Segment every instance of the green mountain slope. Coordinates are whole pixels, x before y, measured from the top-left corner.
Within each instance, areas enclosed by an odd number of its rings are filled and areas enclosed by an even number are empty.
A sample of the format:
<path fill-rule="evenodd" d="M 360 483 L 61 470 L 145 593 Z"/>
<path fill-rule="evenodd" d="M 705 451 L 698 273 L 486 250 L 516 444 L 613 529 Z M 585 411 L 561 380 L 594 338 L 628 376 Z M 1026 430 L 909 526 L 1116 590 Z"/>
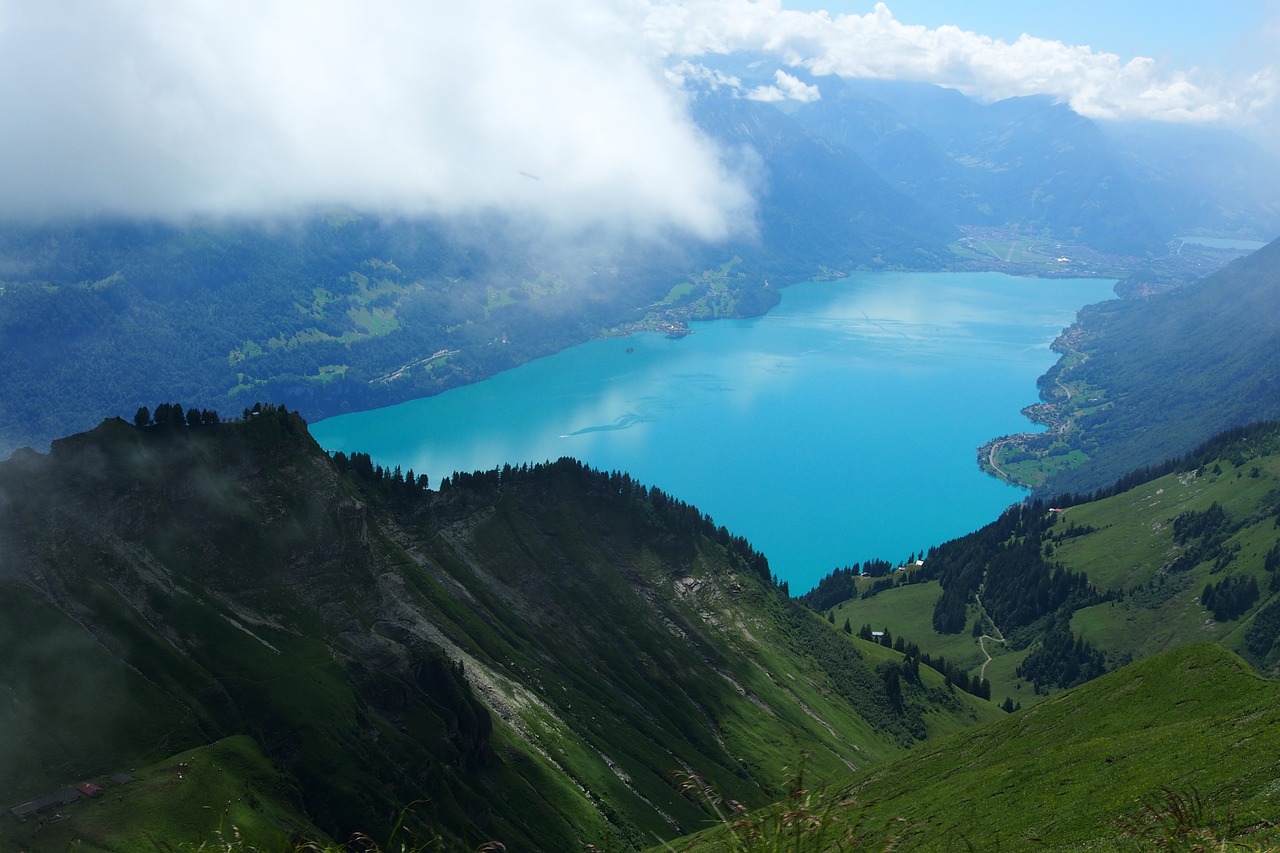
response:
<path fill-rule="evenodd" d="M 931 550 L 923 565 L 877 578 L 833 574 L 804 598 L 813 606 L 832 610 L 836 621 L 887 629 L 962 668 L 969 676 L 989 679 L 994 702 L 1027 705 L 1058 689 L 1085 681 L 1103 671 L 1181 645 L 1215 640 L 1242 654 L 1259 669 L 1272 673 L 1280 661 L 1280 424 L 1272 422 L 1225 432 L 1185 458 L 1133 473 L 1091 499 L 1067 497 L 1053 507 L 1038 501 L 1011 508 L 990 526 Z"/>
<path fill-rule="evenodd" d="M 905 850 L 1263 849 L 1229 846 L 1232 841 L 1276 844 L 1276 794 L 1280 779 L 1280 684 L 1257 677 L 1241 660 L 1219 646 L 1202 644 L 1183 648 L 1135 664 L 988 726 L 960 734 L 866 773 L 851 792 L 868 806 L 863 825 L 872 830 L 900 817 L 912 828 Z"/>
<path fill-rule="evenodd" d="M 240 734 L 250 736 L 282 778 L 276 807 L 293 810 L 286 828 L 342 836 L 357 829 L 384 837 L 401 809 L 412 802 L 412 828 L 468 840 L 502 839 L 511 849 L 564 850 L 591 843 L 623 850 L 695 829 L 704 817 L 666 778 L 671 770 L 695 771 L 741 802 L 759 804 L 774 798 L 802 753 L 816 772 L 830 779 L 893 755 L 923 740 L 1000 714 L 994 707 L 948 690 L 934 673 L 901 678 L 900 655 L 851 638 L 791 601 L 773 584 L 762 556 L 688 506 L 616 474 L 593 472 L 572 461 L 457 477 L 428 492 L 418 479 L 371 468 L 366 457 L 329 459 L 311 440 L 300 417 L 270 407 L 235 424 L 137 428 L 112 419 L 90 433 L 55 442 L 48 456 L 24 452 L 0 466 L 0 617 L 16 629 L 0 639 L 0 746 L 6 767 L 0 797 L 13 806 L 76 781 L 164 761 L 174 754 Z M 208 837 L 224 803 L 206 803 L 200 819 L 148 810 L 148 819 Z M 81 849 L 139 849 L 105 840 Z"/>
<path fill-rule="evenodd" d="M 1128 471 L 1183 454 L 1220 431 L 1255 421 L 1280 418 L 1280 326 L 1280 244 L 1279 240 L 1193 284 L 1144 299 L 1126 299 L 1090 306 L 1054 345 L 1065 357 L 1040 381 L 1044 405 L 1034 410 L 1034 417 L 1051 425 L 1049 432 L 1003 442 L 995 457 L 1002 471 L 1037 488 L 1037 496 L 1092 491 L 1110 484 Z"/>
<path fill-rule="evenodd" d="M 839 851 L 857 849 L 916 851 L 995 850 L 1273 850 L 1280 839 L 1275 800 L 1280 778 L 1276 754 L 1280 741 L 1280 685 L 1253 674 L 1243 661 L 1219 645 L 1199 643 L 1152 657 L 993 723 L 962 732 L 865 771 L 848 785 L 805 787 L 770 809 L 720 819 L 716 826 L 662 850 L 698 851 Z"/>
<path fill-rule="evenodd" d="M 25 226 L 0 224 L 0 351 L 9 367 L 0 378 L 0 454 L 89 428 L 104 414 L 130 414 L 140 405 L 175 398 L 223 411 L 237 411 L 259 399 L 284 400 L 310 418 L 381 406 L 466 384 L 644 318 L 643 310 L 688 277 L 734 258 L 732 247 L 670 244 L 663 253 L 623 244 L 602 248 L 586 236 L 569 249 L 530 238 L 511 222 L 492 219 L 464 225 L 436 220 L 387 220 L 344 213 L 279 223 L 207 222 L 174 225 L 96 220 Z"/>
<path fill-rule="evenodd" d="M 294 781 L 271 764 L 251 737 L 231 736 L 122 773 L 96 774 L 85 781 L 100 788 L 100 793 L 83 796 L 70 803 L 22 820 L 0 820 L 0 849 L 23 851 L 107 850 L 125 851 L 174 850 L 186 839 L 203 839 L 207 849 L 231 850 L 238 837 L 261 846 L 262 850 L 286 850 L 305 821 L 298 813 Z"/>

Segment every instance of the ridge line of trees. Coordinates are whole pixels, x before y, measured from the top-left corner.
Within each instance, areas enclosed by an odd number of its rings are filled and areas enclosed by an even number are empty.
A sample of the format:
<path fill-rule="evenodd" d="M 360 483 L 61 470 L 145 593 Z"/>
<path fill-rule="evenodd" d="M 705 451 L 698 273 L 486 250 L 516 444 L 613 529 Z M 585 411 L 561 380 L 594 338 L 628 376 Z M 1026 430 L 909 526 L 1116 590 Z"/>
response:
<path fill-rule="evenodd" d="M 162 403 L 156 406 L 154 413 L 145 405 L 138 408 L 133 419 L 134 425 L 139 428 L 156 427 L 197 427 L 219 424 L 222 418 L 216 411 L 208 408 L 200 409 L 193 407 L 184 410 L 183 403 Z M 259 411 L 262 404 L 258 404 Z"/>
<path fill-rule="evenodd" d="M 144 404 L 135 411 L 132 421 L 135 427 L 142 428 L 167 427 L 196 427 L 214 425 L 224 423 L 223 417 L 214 409 L 193 407 L 187 408 L 180 402 L 162 402 L 155 407 L 154 411 Z M 240 420 L 245 421 L 261 416 L 291 415 L 286 406 L 269 403 L 256 402 L 251 408 L 244 408 Z"/>

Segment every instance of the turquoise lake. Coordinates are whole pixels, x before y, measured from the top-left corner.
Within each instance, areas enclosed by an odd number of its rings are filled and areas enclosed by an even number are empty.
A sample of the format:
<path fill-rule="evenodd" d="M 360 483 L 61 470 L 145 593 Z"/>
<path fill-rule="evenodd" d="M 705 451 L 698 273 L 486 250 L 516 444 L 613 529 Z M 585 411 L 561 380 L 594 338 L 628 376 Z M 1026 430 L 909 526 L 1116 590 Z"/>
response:
<path fill-rule="evenodd" d="M 693 334 L 678 340 L 655 334 L 593 341 L 444 394 L 374 411 L 338 416 L 310 426 L 325 449 L 369 452 L 377 464 L 428 474 L 433 485 L 447 474 L 572 456 L 603 470 L 621 470 L 703 510 L 768 556 L 772 569 L 798 595 L 832 569 L 873 558 L 897 560 L 985 525 L 1025 493 L 979 471 L 976 448 L 995 436 L 1033 429 L 1019 411 L 1038 400 L 1035 382 L 1057 359 L 1048 346 L 1082 306 L 1112 298 L 1111 280 L 1017 278 L 994 273 L 860 273 L 835 281 L 802 283 L 784 289 L 781 305 L 761 318 L 692 324 Z"/>

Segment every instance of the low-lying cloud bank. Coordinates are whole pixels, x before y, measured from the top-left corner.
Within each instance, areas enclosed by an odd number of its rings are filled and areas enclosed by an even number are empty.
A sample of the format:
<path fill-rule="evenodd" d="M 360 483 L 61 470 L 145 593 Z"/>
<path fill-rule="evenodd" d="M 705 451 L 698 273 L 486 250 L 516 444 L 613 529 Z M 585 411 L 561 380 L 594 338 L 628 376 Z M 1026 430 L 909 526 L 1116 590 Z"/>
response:
<path fill-rule="evenodd" d="M 719 151 L 690 121 L 682 82 L 702 56 L 748 49 L 778 58 L 772 84 L 739 93 L 758 100 L 813 100 L 820 93 L 793 72 L 919 80 L 948 85 L 987 99 L 1034 93 L 1051 93 L 1087 116 L 1244 124 L 1275 100 L 1276 80 L 1268 67 L 1244 79 L 1230 79 L 1025 36 L 1011 44 L 947 26 L 931 30 L 901 22 L 882 4 L 864 16 L 786 11 L 776 0 L 558 0 L 554 5 L 494 0 L 469 3 L 254 0 L 71 0 L 59 3 L 0 0 L 0 205 L 2 216 L 110 213 L 138 216 L 270 215 L 334 204 L 403 214 L 501 211 L 571 228 L 605 225 L 644 235 L 679 231 L 710 241 L 749 229 L 754 209 L 751 181 L 729 166 L 740 154 Z"/>
<path fill-rule="evenodd" d="M 406 213 L 472 213 L 491 209 L 536 214 L 555 223 L 605 222 L 633 231 L 674 228 L 713 240 L 738 228 L 753 209 L 749 191 L 720 162 L 720 153 L 689 122 L 680 93 L 669 86 L 652 51 L 635 43 L 636 17 L 592 0 L 569 0 L 548 8 L 512 0 L 460 4 L 334 0 L 317 4 L 253 0 L 179 3 L 86 0 L 66 3 L 4 3 L 0 9 L 0 158 L 0 211 L 10 215 L 105 211 L 127 215 L 270 214 L 330 203 Z"/>

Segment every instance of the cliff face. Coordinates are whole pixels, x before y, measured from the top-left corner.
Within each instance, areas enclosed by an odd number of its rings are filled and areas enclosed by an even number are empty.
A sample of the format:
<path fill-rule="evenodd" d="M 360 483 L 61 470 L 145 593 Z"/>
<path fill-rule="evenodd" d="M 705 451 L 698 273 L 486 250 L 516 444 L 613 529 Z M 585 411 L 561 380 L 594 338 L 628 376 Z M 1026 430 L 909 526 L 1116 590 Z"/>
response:
<path fill-rule="evenodd" d="M 418 801 L 412 820 L 446 836 L 496 838 L 524 849 L 571 849 L 584 843 L 639 846 L 699 827 L 706 815 L 666 780 L 671 770 L 695 771 L 732 799 L 759 804 L 778 792 L 803 752 L 812 771 L 829 776 L 894 752 L 929 734 L 925 719 L 948 726 L 986 714 L 926 680 L 890 694 L 882 660 L 865 660 L 856 643 L 790 602 L 772 585 L 764 558 L 694 509 L 618 475 L 603 475 L 570 461 L 456 479 L 437 492 L 324 455 L 296 415 L 269 408 L 243 422 L 199 427 L 135 427 L 116 421 L 54 444 L 49 455 L 19 454 L 0 467 L 0 617 L 21 629 L 2 641 L 0 665 L 11 699 L 0 708 L 1 747 L 14 774 L 1 783 L 14 802 L 77 777 L 136 766 L 233 734 L 251 734 L 286 778 L 300 820 L 329 832 L 386 832 L 403 806 Z"/>

